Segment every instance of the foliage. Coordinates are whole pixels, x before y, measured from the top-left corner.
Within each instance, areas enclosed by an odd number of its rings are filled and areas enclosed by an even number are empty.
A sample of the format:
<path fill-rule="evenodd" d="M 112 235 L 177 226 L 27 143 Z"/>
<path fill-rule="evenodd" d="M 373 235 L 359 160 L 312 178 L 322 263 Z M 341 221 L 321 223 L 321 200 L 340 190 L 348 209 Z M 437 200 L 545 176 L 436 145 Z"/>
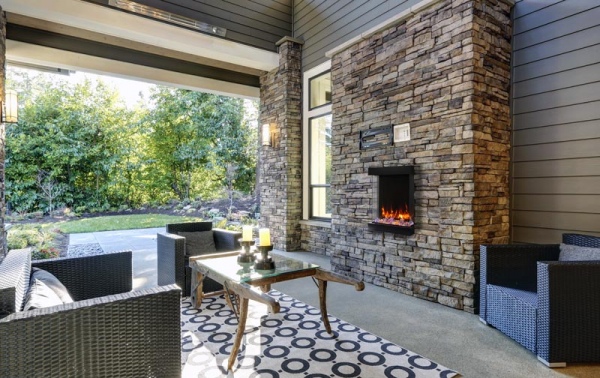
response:
<path fill-rule="evenodd" d="M 7 237 L 7 245 L 9 250 L 14 249 L 20 249 L 30 247 L 32 250 L 32 259 L 39 259 L 54 258 L 59 256 L 59 251 L 56 245 L 57 240 L 61 235 L 60 231 L 49 225 L 29 224 L 27 225 L 15 225 L 8 230 Z"/>
<path fill-rule="evenodd" d="M 199 196 L 206 198 L 214 198 L 220 188 L 227 184 L 227 166 L 236 166 L 236 176 L 229 179 L 236 188 L 248 192 L 254 188 L 255 152 L 251 146 L 255 145 L 251 130 L 243 118 L 244 105 L 242 100 L 186 90 L 159 87 L 150 95 L 156 105 L 153 111 L 147 113 L 144 119 L 148 133 L 147 137 L 148 157 L 152 162 L 153 184 L 164 192 L 168 188 L 180 200 L 190 199 Z"/>
<path fill-rule="evenodd" d="M 231 199 L 236 192 L 251 193 L 254 189 L 256 158 L 256 124 L 243 117 L 246 112 L 243 100 L 180 89 L 155 87 L 148 102 L 131 109 L 126 107 L 117 90 L 99 79 L 88 78 L 75 84 L 61 77 L 12 68 L 8 70 L 7 86 L 19 92 L 19 123 L 6 127 L 6 200 L 11 211 L 21 214 L 36 212 L 51 213 L 56 209 L 67 207 L 78 213 L 100 212 L 123 207 L 132 208 L 147 204 L 164 204 L 173 199 L 192 201 L 196 198 L 210 199 L 225 195 Z"/>
<path fill-rule="evenodd" d="M 94 232 L 145 228 L 162 227 L 169 223 L 175 223 L 201 221 L 201 219 L 194 217 L 176 216 L 157 214 L 138 214 L 134 215 L 128 215 L 106 216 L 96 217 L 57 223 L 54 226 L 64 233 L 75 233 Z"/>

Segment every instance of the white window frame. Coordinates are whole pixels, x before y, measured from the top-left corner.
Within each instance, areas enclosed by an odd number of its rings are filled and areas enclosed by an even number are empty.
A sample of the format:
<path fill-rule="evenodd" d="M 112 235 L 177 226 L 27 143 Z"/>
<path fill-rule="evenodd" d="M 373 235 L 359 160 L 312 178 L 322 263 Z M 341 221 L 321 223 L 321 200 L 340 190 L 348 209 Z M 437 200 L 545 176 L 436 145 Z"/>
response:
<path fill-rule="evenodd" d="M 309 164 L 310 160 L 309 140 L 310 136 L 310 119 L 331 113 L 332 109 L 331 103 L 309 110 L 310 101 L 309 96 L 309 83 L 310 79 L 318 76 L 331 69 L 331 61 L 329 60 L 313 68 L 308 70 L 303 73 L 303 161 L 303 220 L 310 220 L 310 187 L 309 183 L 310 177 L 310 168 Z M 320 217 L 318 220 L 327 224 L 330 222 Z"/>

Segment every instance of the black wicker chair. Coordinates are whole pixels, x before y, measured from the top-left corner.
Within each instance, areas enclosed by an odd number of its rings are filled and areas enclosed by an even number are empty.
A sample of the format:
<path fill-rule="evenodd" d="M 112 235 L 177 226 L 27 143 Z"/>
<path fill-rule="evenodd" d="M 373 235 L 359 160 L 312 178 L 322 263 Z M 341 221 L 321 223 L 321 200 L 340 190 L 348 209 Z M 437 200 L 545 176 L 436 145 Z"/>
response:
<path fill-rule="evenodd" d="M 241 232 L 231 231 L 212 228 L 212 222 L 192 222 L 190 223 L 166 224 L 166 234 L 160 233 L 157 234 L 157 261 L 158 285 L 177 284 L 182 290 L 184 296 L 190 296 L 191 276 L 191 270 L 189 267 L 189 254 L 186 248 L 186 238 L 178 235 L 178 233 L 183 232 L 213 231 L 215 246 L 217 252 L 222 252 L 239 250 L 241 247 L 238 240 L 241 238 Z M 203 291 L 207 293 L 222 290 L 222 285 L 209 278 L 205 278 L 203 285 Z M 205 253 L 216 253 L 214 251 Z M 195 254 L 204 254 L 201 252 Z"/>
<path fill-rule="evenodd" d="M 548 245 L 516 245 L 484 245 L 480 246 L 481 264 L 480 319 L 504 333 L 537 355 L 538 359 L 550 367 L 566 366 L 566 363 L 585 362 L 600 362 L 600 261 L 558 261 L 560 251 L 558 244 Z M 586 247 L 600 248 L 600 237 L 574 234 L 563 234 L 563 243 Z"/>
<path fill-rule="evenodd" d="M 30 250 L 14 250 L 9 252 L 0 264 L 0 377 L 181 377 L 180 289 L 174 285 L 132 292 L 132 255 L 130 251 L 75 258 L 63 258 L 31 262 Z M 51 272 L 66 286 L 75 302 L 51 307 L 22 311 L 32 265 Z"/>

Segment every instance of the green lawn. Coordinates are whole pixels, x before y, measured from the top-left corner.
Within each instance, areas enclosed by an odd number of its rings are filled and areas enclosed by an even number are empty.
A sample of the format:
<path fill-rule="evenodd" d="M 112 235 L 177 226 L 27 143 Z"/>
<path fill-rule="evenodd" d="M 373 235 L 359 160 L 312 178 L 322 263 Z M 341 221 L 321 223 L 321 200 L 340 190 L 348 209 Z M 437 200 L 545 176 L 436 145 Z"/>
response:
<path fill-rule="evenodd" d="M 183 216 L 176 216 L 157 214 L 136 214 L 134 215 L 105 216 L 62 222 L 53 224 L 54 227 L 65 233 L 79 233 L 103 231 L 134 229 L 161 227 L 169 223 L 175 223 L 200 221 L 200 218 Z"/>

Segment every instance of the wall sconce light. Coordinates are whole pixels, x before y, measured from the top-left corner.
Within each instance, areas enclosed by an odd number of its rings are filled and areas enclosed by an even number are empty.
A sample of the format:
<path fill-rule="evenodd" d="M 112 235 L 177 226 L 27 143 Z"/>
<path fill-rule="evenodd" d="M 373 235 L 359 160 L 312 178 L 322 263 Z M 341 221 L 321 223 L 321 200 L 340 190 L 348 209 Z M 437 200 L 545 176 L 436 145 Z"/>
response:
<path fill-rule="evenodd" d="M 4 123 L 18 123 L 18 99 L 16 91 L 12 90 L 5 90 L 5 100 L 1 107 L 1 121 Z"/>
<path fill-rule="evenodd" d="M 272 142 L 272 140 L 271 129 L 270 124 L 263 124 L 262 127 L 262 145 L 265 146 L 271 146 Z"/>
<path fill-rule="evenodd" d="M 276 128 L 276 124 L 274 123 L 268 123 L 262 125 L 262 145 L 265 146 L 270 146 L 276 148 L 278 147 L 278 141 Z"/>

